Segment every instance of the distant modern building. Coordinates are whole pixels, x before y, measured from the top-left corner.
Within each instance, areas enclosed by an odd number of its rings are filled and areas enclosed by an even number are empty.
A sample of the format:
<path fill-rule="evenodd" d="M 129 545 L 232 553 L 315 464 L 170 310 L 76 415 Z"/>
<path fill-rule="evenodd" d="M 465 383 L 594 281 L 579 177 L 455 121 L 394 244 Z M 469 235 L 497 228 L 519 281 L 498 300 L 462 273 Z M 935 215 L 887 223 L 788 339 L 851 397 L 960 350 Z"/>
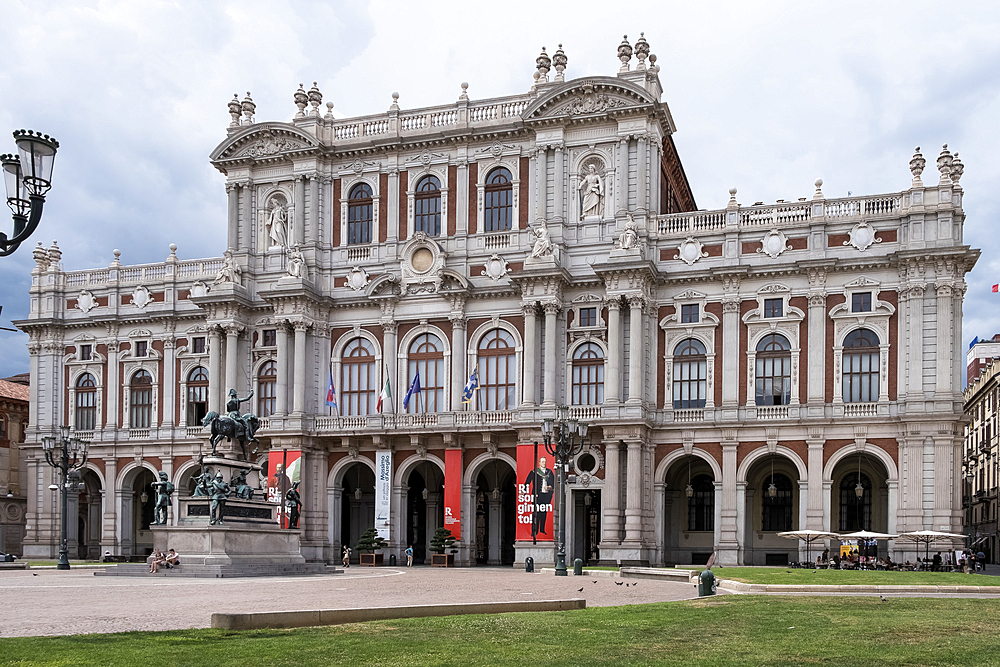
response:
<path fill-rule="evenodd" d="M 259 461 L 275 451 L 302 482 L 302 551 L 309 560 L 332 560 L 380 515 L 395 554 L 412 544 L 420 563 L 438 525 L 459 534 L 459 564 L 553 562 L 551 515 L 538 498 L 551 495 L 541 423 L 562 413 L 590 424 L 586 445 L 570 464 L 568 557 L 591 561 L 658 564 L 704 562 L 714 550 L 720 563 L 777 564 L 805 557 L 800 545 L 776 534 L 788 530 L 962 531 L 962 317 L 965 278 L 980 254 L 963 243 L 962 163 L 945 147 L 936 158 L 933 182 L 923 182 L 925 157 L 901 158 L 899 191 L 829 199 L 818 180 L 810 197 L 744 206 L 733 189 L 720 210 L 698 210 L 673 138 L 676 127 L 648 43 L 607 49 L 617 73 L 570 79 L 563 50 L 538 56 L 531 89 L 509 97 L 475 100 L 463 83 L 454 102 L 408 110 L 394 93 L 387 113 L 337 120 L 316 86 L 294 92 L 295 114 L 289 121 L 257 122 L 251 97 L 229 102 L 232 123 L 210 160 L 226 177 L 228 242 L 222 257 L 182 261 L 173 245 L 165 262 L 124 266 L 117 251 L 109 267 L 66 271 L 59 247 L 36 248 L 28 317 L 16 324 L 30 335 L 32 409 L 28 440 L 26 554 L 50 557 L 57 551 L 58 511 L 39 440 L 65 423 L 92 444 L 82 492 L 70 502 L 71 552 L 141 554 L 152 548 L 150 484 L 161 470 L 186 494 L 208 444 L 199 420 L 234 388 L 261 418 Z M 468 402 L 462 399 L 475 369 L 479 385 Z M 419 372 L 421 391 L 403 403 Z M 326 407 L 331 381 L 339 408 Z"/>
<path fill-rule="evenodd" d="M 967 378 L 965 383 L 970 386 L 992 361 L 1000 359 L 1000 334 L 995 334 L 991 339 L 981 340 L 976 337 L 970 345 L 966 355 Z"/>
<path fill-rule="evenodd" d="M 969 421 L 965 427 L 965 442 L 962 455 L 963 489 L 963 506 L 965 513 L 966 534 L 970 536 L 970 544 L 977 550 L 982 550 L 988 557 L 987 563 L 998 564 L 998 539 L 1000 515 L 1000 446 L 998 442 L 998 430 L 1000 426 L 1000 361 L 989 361 L 982 371 L 976 374 L 965 391 L 965 411 Z"/>
<path fill-rule="evenodd" d="M 26 374 L 0 380 L 0 495 L 0 552 L 21 556 L 22 552 L 21 546 L 25 530 L 26 505 L 25 486 L 27 466 L 21 451 L 28 425 L 29 403 L 29 387 Z"/>

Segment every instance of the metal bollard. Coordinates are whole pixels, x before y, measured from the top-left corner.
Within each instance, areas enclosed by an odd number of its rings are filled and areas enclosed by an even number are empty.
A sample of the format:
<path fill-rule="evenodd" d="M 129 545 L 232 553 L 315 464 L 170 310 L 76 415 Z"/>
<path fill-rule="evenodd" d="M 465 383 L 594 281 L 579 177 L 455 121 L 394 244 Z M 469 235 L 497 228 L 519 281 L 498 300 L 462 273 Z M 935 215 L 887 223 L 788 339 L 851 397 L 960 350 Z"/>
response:
<path fill-rule="evenodd" d="M 525 560 L 525 573 L 534 573 L 534 562 L 532 557 L 527 557 Z"/>
<path fill-rule="evenodd" d="M 714 574 L 709 570 L 705 570 L 699 575 L 698 592 L 699 597 L 710 596 L 716 594 L 716 580 Z"/>
<path fill-rule="evenodd" d="M 389 565 L 392 566 L 396 566 L 397 562 L 397 559 L 395 554 L 390 554 L 389 559 Z"/>
<path fill-rule="evenodd" d="M 573 571 L 575 576 L 579 576 L 583 574 L 583 564 L 582 559 L 576 558 L 574 561 L 574 566 Z"/>

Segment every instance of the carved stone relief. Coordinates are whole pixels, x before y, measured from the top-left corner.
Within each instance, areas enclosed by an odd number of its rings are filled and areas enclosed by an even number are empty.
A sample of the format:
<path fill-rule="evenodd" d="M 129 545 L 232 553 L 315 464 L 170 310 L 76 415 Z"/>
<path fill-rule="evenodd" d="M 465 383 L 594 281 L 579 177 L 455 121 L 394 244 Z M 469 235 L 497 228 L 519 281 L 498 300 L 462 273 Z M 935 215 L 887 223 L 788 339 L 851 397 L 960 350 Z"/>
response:
<path fill-rule="evenodd" d="M 688 237 L 678 248 L 678 254 L 674 255 L 674 259 L 679 259 L 692 266 L 696 261 L 709 255 L 703 249 L 703 244 L 692 237 Z"/>
<path fill-rule="evenodd" d="M 82 290 L 77 298 L 77 308 L 85 313 L 87 313 L 97 305 L 97 302 L 94 296 L 90 291 Z"/>
<path fill-rule="evenodd" d="M 506 260 L 501 257 L 497 254 L 493 254 L 487 261 L 481 275 L 488 277 L 494 281 L 499 281 L 511 271 Z"/>
<path fill-rule="evenodd" d="M 843 245 L 855 247 L 858 251 L 864 251 L 872 245 L 876 243 L 881 243 L 881 239 L 877 238 L 875 235 L 876 230 L 866 221 L 861 221 L 854 226 L 849 235 L 849 240 L 843 242 Z"/>
<path fill-rule="evenodd" d="M 757 248 L 757 253 L 765 254 L 774 259 L 781 255 L 784 251 L 793 249 L 787 244 L 788 239 L 781 230 L 771 229 L 763 238 L 761 242 L 761 248 Z"/>

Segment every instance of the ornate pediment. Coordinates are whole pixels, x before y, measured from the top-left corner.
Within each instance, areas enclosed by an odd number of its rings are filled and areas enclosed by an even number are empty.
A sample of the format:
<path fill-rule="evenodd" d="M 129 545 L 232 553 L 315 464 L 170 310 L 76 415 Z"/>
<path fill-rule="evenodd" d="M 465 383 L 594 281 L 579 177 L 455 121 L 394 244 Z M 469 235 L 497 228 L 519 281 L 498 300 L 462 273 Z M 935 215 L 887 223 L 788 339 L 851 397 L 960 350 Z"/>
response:
<path fill-rule="evenodd" d="M 593 77 L 571 81 L 542 95 L 522 112 L 523 119 L 561 116 L 578 117 L 611 113 L 625 109 L 647 107 L 656 104 L 647 91 L 635 84 L 621 79 L 606 77 Z"/>
<path fill-rule="evenodd" d="M 272 158 L 287 152 L 318 147 L 319 143 L 315 137 L 293 126 L 282 123 L 263 123 L 249 126 L 244 130 L 233 135 L 217 147 L 210 157 L 214 161 L 220 160 L 243 159 L 258 160 Z"/>

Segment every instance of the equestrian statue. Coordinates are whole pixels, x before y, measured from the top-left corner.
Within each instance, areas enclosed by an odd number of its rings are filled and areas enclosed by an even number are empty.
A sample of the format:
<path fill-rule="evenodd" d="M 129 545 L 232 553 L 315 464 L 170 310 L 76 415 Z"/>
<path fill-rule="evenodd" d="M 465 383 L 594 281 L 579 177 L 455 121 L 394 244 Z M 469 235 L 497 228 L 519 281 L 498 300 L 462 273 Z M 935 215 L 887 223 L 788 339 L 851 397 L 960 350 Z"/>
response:
<path fill-rule="evenodd" d="M 228 416 L 220 415 L 214 411 L 208 412 L 202 422 L 203 426 L 211 426 L 211 435 L 212 455 L 217 456 L 216 450 L 218 442 L 224 437 L 231 441 L 236 440 L 240 445 L 242 452 L 242 460 L 248 461 L 248 444 L 257 442 L 255 435 L 260 423 L 258 417 L 251 413 L 240 415 L 240 404 L 250 401 L 255 393 L 251 390 L 247 397 L 239 399 L 235 389 L 230 389 L 226 409 Z"/>

